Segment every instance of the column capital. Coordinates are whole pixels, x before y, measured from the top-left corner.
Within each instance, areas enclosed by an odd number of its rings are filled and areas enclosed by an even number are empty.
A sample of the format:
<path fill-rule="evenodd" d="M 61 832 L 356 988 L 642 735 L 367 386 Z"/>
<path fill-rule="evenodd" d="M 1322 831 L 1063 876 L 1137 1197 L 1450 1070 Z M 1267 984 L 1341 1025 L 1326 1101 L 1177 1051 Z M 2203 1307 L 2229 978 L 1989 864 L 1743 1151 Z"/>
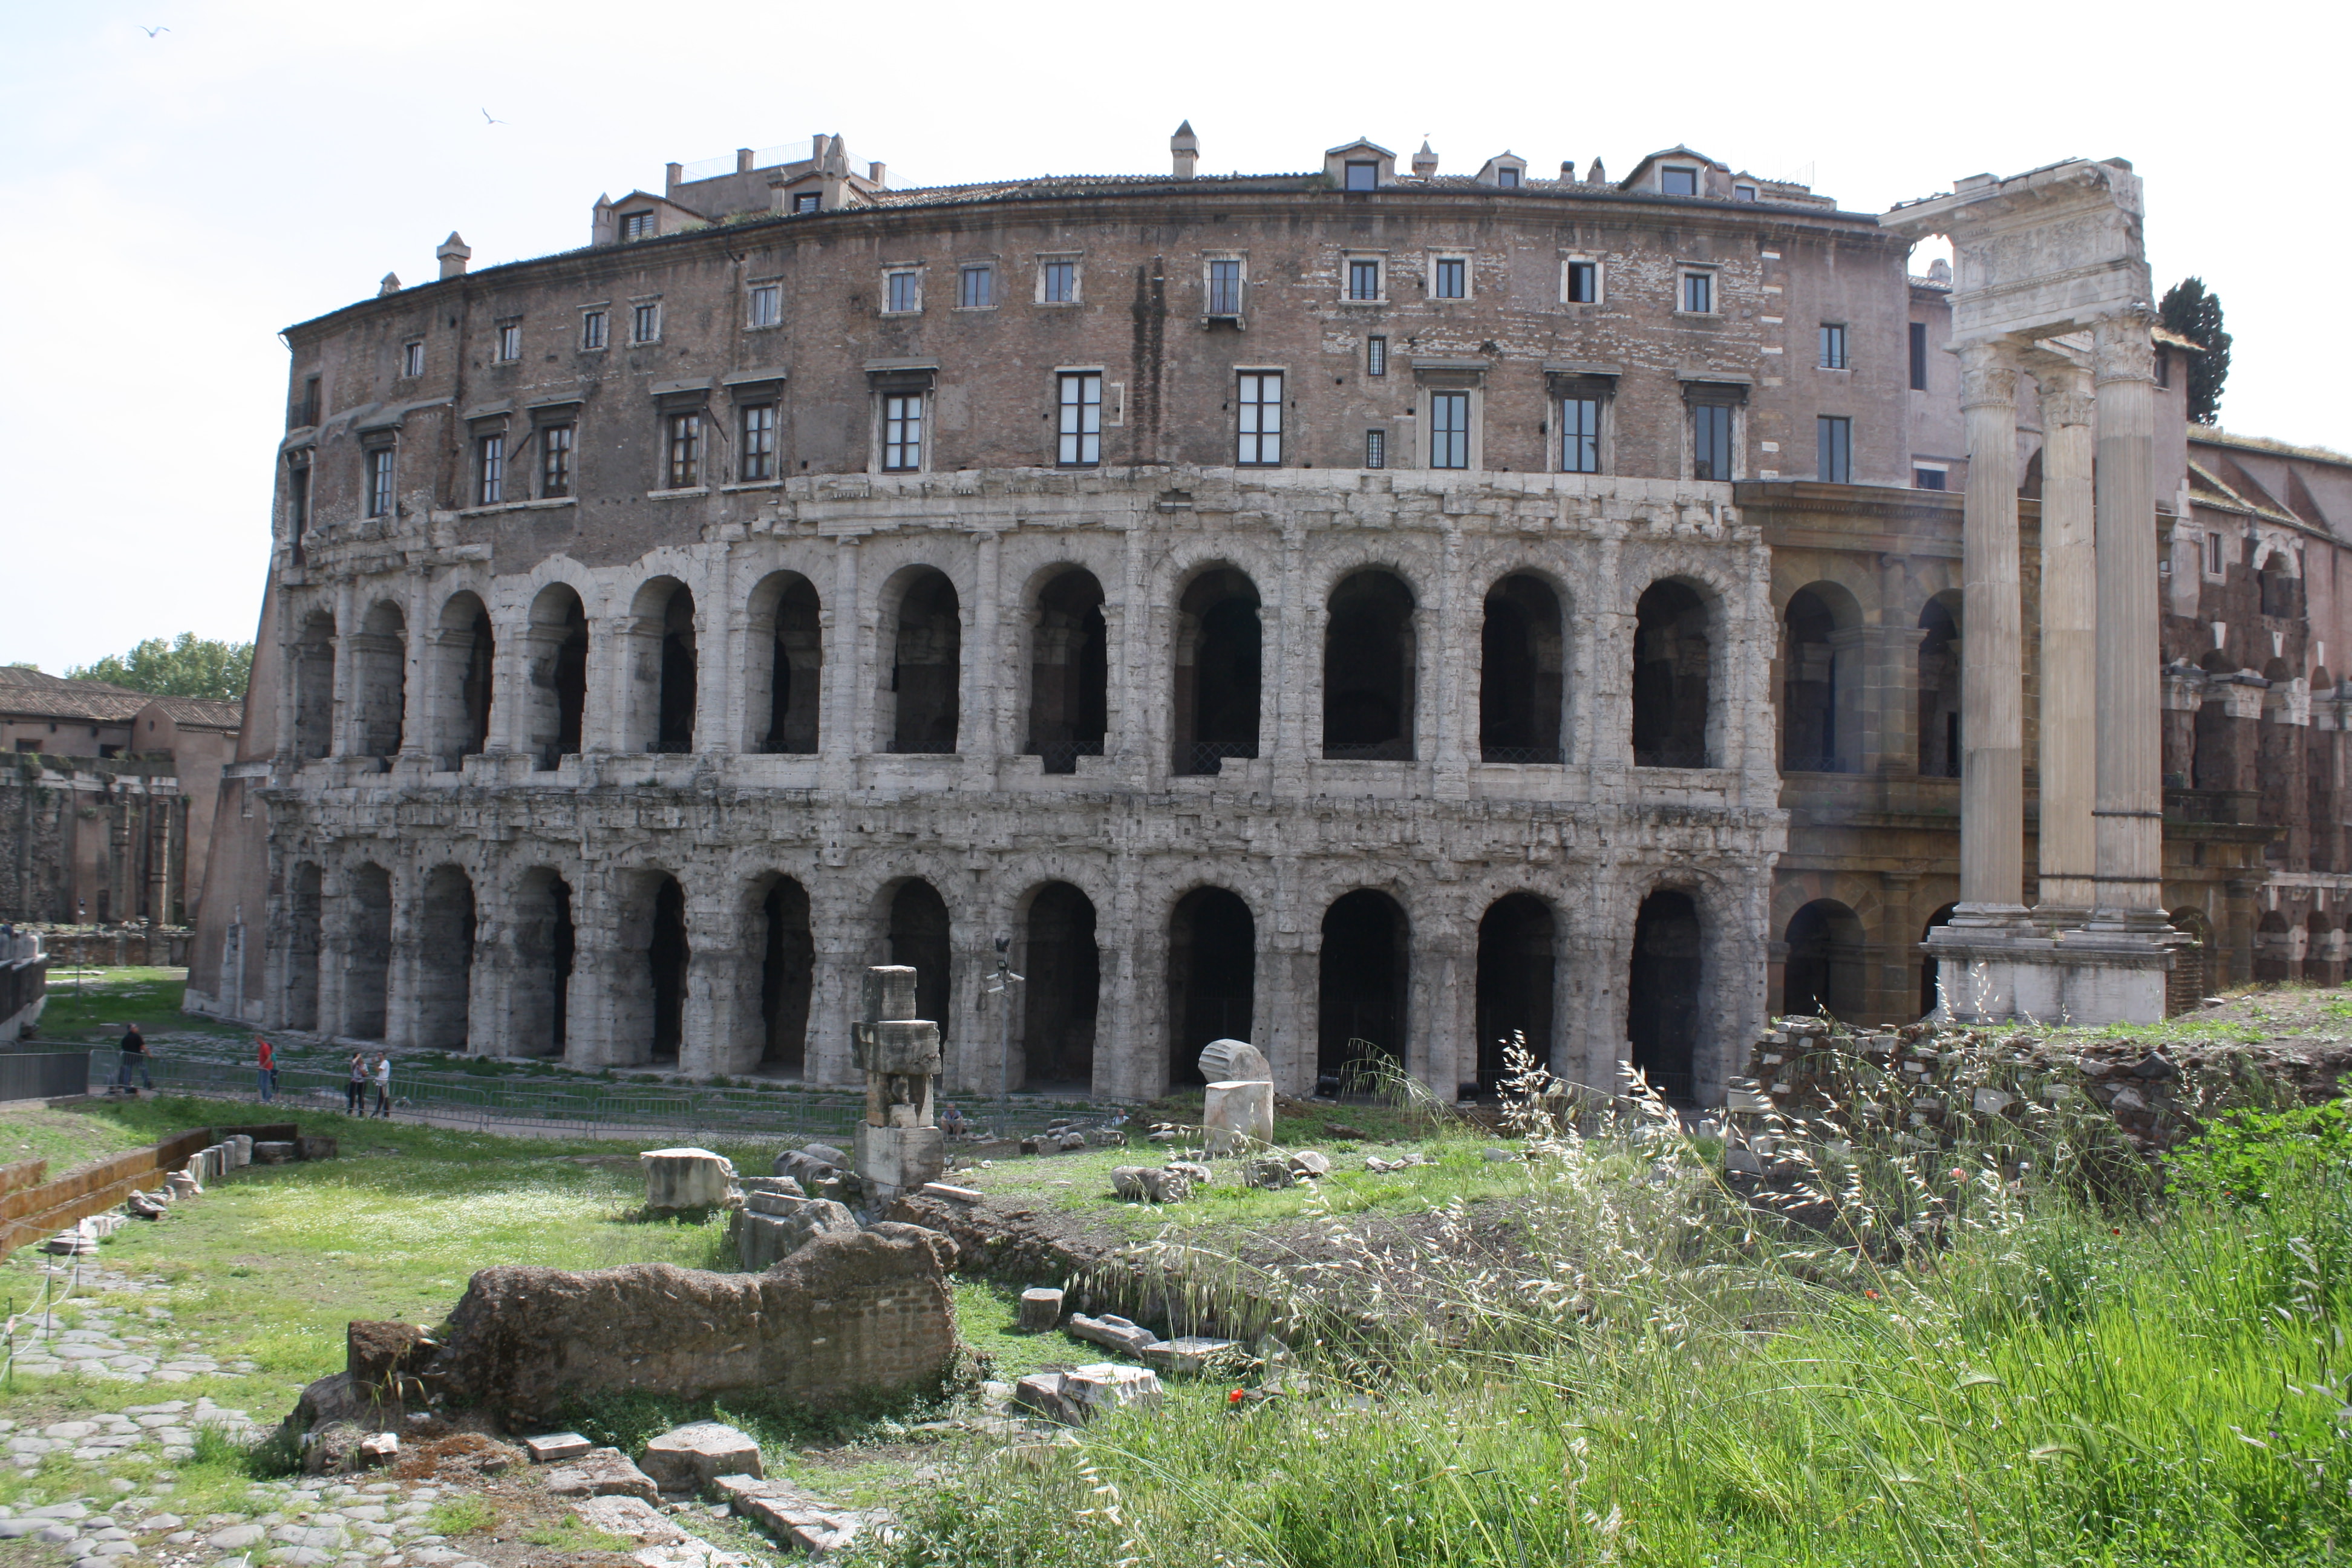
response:
<path fill-rule="evenodd" d="M 2093 363 L 2095 378 L 2100 384 L 2122 381 L 2154 382 L 2153 317 L 2144 309 L 2131 309 L 2098 318 L 2093 324 Z"/>
<path fill-rule="evenodd" d="M 1957 350 L 1961 368 L 1961 407 L 1990 405 L 2013 404 L 2019 370 L 2019 346 L 2011 339 L 1996 338 L 1969 343 Z"/>
<path fill-rule="evenodd" d="M 2086 368 L 2054 355 L 2037 355 L 2026 367 L 2037 382 L 2041 411 L 2045 426 L 2092 425 L 2096 405 L 2093 377 Z"/>

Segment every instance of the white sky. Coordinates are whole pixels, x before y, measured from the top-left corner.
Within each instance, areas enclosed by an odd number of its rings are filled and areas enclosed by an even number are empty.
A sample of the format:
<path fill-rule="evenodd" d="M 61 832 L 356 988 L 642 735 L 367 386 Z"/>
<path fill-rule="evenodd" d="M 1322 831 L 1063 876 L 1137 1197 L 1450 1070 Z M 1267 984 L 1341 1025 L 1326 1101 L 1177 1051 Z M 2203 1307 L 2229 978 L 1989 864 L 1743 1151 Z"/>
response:
<path fill-rule="evenodd" d="M 1643 153 L 1681 142 L 1767 177 L 1802 170 L 1848 210 L 1876 211 L 1975 172 L 2013 173 L 2068 156 L 2127 156 L 2148 183 L 2150 250 L 2158 290 L 2193 271 L 2221 296 L 2237 344 L 2221 422 L 2232 430 L 2352 449 L 2343 338 L 2347 195 L 2337 188 L 2344 15 L 2328 6 L 2032 4 L 1603 6 L 1559 3 L 982 5 L 899 0 L 874 5 L 410 0 L 395 6 L 236 0 L 0 0 L 0 269 L 13 342 L 0 410 L 0 661 L 34 660 L 53 672 L 159 634 L 253 637 L 266 562 L 269 488 L 286 398 L 282 327 L 372 294 L 386 269 L 413 283 L 435 277 L 434 245 L 461 230 L 478 267 L 582 245 L 597 193 L 660 187 L 663 165 L 843 133 L 854 161 L 886 160 L 898 186 L 1052 173 L 1161 172 L 1175 123 L 1192 119 L 1208 171 L 1302 171 L 1358 133 L 1407 153 L 1427 134 L 1451 174 L 1508 148 L 1548 174 L 1563 157 L 1624 174 Z"/>

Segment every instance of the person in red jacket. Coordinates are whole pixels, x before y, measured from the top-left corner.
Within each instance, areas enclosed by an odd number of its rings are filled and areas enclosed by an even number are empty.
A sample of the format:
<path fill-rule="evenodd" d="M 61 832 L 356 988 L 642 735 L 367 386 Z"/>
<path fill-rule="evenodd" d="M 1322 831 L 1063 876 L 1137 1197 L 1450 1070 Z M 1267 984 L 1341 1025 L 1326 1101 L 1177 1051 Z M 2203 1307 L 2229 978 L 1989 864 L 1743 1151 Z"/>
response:
<path fill-rule="evenodd" d="M 268 1103 L 274 1100 L 277 1082 L 274 1046 L 265 1038 L 256 1036 L 255 1039 L 259 1095 L 261 1102 Z"/>

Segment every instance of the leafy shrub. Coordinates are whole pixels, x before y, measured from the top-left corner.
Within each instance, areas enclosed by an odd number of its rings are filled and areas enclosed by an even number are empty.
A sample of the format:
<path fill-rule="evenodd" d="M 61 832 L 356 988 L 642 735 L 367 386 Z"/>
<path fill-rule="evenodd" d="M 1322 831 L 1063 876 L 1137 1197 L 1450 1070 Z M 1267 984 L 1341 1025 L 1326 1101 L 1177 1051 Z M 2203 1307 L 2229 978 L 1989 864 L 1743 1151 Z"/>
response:
<path fill-rule="evenodd" d="M 2286 1166 L 2309 1163 L 2336 1167 L 2352 1161 L 2352 1100 L 2339 1100 L 2315 1106 L 2300 1106 L 2276 1111 L 2240 1110 L 2220 1118 L 2171 1155 L 2169 1188 L 2176 1195 L 2225 1204 L 2263 1205 L 2269 1202 Z"/>

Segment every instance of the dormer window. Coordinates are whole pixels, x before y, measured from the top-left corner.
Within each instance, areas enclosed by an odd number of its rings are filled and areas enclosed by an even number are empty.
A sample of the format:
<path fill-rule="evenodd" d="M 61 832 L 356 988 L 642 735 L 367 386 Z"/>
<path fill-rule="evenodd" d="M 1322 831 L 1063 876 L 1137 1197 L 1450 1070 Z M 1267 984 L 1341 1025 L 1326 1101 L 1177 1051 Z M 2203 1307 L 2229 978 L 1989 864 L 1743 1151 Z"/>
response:
<path fill-rule="evenodd" d="M 796 215 L 814 213 L 821 211 L 822 196 L 820 192 L 807 192 L 794 195 L 791 200 L 790 212 Z"/>
<path fill-rule="evenodd" d="M 1496 184 L 1498 188 L 1508 190 L 1521 188 L 1522 172 L 1518 167 L 1506 164 L 1496 168 Z"/>
<path fill-rule="evenodd" d="M 1344 188 L 1349 191 L 1371 191 L 1377 188 L 1379 167 L 1378 162 L 1361 161 L 1350 161 L 1346 163 Z"/>
<path fill-rule="evenodd" d="M 1696 196 L 1698 193 L 1698 171 L 1696 167 L 1676 165 L 1662 165 L 1659 174 L 1659 189 L 1661 194 L 1677 196 Z"/>
<path fill-rule="evenodd" d="M 1733 188 L 1733 196 L 1736 201 L 1753 203 L 1758 200 L 1757 187 L 1751 184 L 1736 184 Z"/>
<path fill-rule="evenodd" d="M 621 240 L 629 242 L 656 237 L 656 215 L 649 210 L 624 214 L 621 218 Z"/>

